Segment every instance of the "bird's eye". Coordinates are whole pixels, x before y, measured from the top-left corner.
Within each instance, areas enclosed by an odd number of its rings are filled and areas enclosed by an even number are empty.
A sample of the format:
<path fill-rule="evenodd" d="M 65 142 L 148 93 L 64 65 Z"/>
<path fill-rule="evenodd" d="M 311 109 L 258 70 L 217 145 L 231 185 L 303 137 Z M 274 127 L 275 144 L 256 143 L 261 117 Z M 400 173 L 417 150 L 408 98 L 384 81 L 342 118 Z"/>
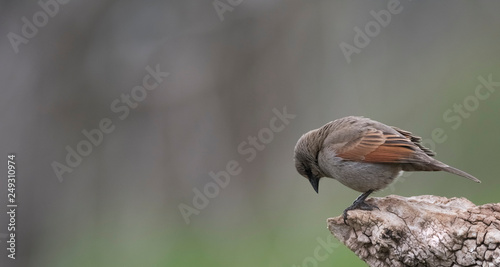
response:
<path fill-rule="evenodd" d="M 307 166 L 303 165 L 304 171 L 307 177 L 311 177 L 312 176 L 312 172 L 310 168 Z"/>

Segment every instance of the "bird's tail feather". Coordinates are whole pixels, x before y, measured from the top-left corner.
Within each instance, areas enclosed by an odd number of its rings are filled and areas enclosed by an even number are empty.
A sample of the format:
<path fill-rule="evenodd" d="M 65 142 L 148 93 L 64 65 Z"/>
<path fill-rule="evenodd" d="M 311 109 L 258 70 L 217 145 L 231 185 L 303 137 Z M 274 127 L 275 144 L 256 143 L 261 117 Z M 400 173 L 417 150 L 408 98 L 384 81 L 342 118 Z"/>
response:
<path fill-rule="evenodd" d="M 481 183 L 481 181 L 475 177 L 465 172 L 453 167 L 446 165 L 444 166 L 440 166 L 442 169 L 444 171 L 461 176 L 471 180 L 478 183 Z"/>
<path fill-rule="evenodd" d="M 457 175 L 464 177 L 478 183 L 482 182 L 481 181 L 475 177 L 463 171 L 456 168 L 452 167 L 433 158 L 427 157 L 428 161 L 422 164 L 422 163 L 403 164 L 402 167 L 403 171 L 444 171 Z"/>

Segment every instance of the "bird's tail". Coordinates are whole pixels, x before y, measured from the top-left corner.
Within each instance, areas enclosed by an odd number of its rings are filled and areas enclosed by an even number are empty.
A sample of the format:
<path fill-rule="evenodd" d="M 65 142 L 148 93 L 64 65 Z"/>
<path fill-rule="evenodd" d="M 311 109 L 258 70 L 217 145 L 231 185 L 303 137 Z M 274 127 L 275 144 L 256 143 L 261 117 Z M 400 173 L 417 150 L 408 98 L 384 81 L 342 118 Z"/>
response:
<path fill-rule="evenodd" d="M 445 166 L 440 166 L 442 170 L 447 172 L 461 176 L 471 180 L 478 183 L 481 183 L 481 181 L 475 177 L 465 172 L 453 167 L 443 164 Z"/>
<path fill-rule="evenodd" d="M 452 167 L 433 158 L 427 156 L 424 160 L 422 160 L 423 163 L 402 164 L 403 171 L 444 171 L 460 176 L 464 177 L 478 183 L 482 182 L 475 177 L 463 171 L 456 168 Z"/>

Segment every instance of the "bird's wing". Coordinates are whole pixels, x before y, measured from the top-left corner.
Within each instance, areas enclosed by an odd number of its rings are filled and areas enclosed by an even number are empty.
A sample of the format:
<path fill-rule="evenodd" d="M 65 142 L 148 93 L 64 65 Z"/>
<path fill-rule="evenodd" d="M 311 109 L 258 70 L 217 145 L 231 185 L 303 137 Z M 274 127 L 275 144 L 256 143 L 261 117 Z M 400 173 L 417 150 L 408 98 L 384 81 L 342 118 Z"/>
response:
<path fill-rule="evenodd" d="M 335 149 L 337 156 L 346 160 L 376 163 L 413 163 L 422 162 L 422 158 L 418 155 L 422 153 L 419 147 L 408 138 L 404 135 L 399 135 L 396 133 L 383 132 L 382 130 L 375 129 L 371 129 L 360 136 L 343 144 L 340 146 L 337 144 Z"/>
<path fill-rule="evenodd" d="M 392 128 L 409 139 L 410 139 L 410 141 L 420 148 L 424 153 L 431 157 L 435 156 L 435 153 L 431 150 L 425 147 L 421 144 L 422 138 L 418 136 L 413 135 L 412 133 L 393 126 L 391 126 Z"/>

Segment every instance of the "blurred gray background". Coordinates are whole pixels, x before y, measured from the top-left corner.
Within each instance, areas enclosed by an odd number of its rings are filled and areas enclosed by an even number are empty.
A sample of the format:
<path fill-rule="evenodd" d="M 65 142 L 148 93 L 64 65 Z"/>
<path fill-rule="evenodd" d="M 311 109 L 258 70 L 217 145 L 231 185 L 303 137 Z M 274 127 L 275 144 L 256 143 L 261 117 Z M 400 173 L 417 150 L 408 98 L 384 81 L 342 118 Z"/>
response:
<path fill-rule="evenodd" d="M 497 202 L 500 183 L 495 170 L 500 139 L 500 84 L 486 88 L 480 79 L 500 83 L 500 2 L 490 1 L 251 1 L 69 1 L 41 0 L 42 5 L 35 1 L 0 1 L 0 75 L 2 82 L 0 113 L 2 162 L 0 185 L 0 202 L 7 211 L 7 153 L 17 153 L 17 194 L 16 261 L 6 258 L 7 213 L 0 213 L 0 266 L 366 266 L 351 252 L 337 242 L 329 248 L 322 247 L 321 259 L 313 252 L 331 237 L 326 227 L 326 218 L 339 215 L 359 194 L 330 179 L 321 182 L 319 196 L 293 168 L 293 146 L 303 133 L 346 115 L 361 115 L 408 130 L 425 138 L 425 144 L 436 151 L 438 159 L 472 174 L 483 181 L 480 185 L 447 173 L 413 173 L 373 196 L 431 194 L 449 197 L 465 197 L 477 204 Z M 114 127 L 91 152 L 59 180 L 53 168 L 54 161 L 66 165 L 67 147 L 76 150 L 79 143 L 90 141 L 81 131 L 97 129 L 106 117 Z M 224 188 L 216 187 L 210 173 L 224 171 L 230 161 L 238 163 L 238 171 Z M 149 67 L 169 74 L 153 91 L 140 90 Z M 296 116 L 279 131 L 269 136 L 270 122 L 283 109 Z M 212 198 L 197 200 L 203 209 L 194 208 L 195 191 L 208 187 Z M 125 103 L 122 96 L 133 92 L 139 99 L 124 117 Z M 179 207 L 192 207 L 188 225 Z M 347 45 L 357 51 L 346 57 L 341 47 Z M 258 147 L 250 145 L 251 137 L 257 137 Z M 113 103 L 122 110 L 115 113 Z M 433 139 L 433 131 L 441 133 Z"/>

